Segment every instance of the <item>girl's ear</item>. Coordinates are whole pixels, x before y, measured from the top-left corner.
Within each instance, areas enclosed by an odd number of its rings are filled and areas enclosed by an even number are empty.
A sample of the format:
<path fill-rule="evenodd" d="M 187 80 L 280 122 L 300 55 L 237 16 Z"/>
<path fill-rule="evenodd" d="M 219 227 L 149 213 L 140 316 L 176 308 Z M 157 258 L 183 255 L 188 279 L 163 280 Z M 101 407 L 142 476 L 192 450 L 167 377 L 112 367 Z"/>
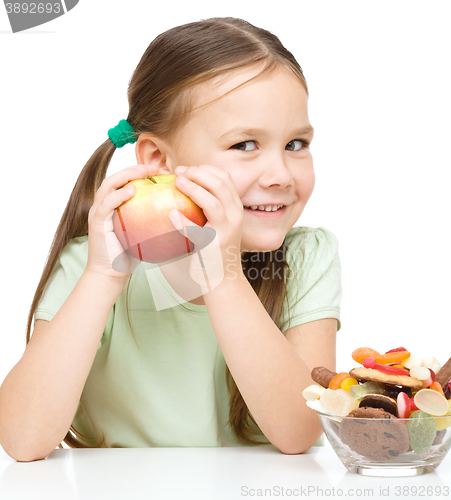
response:
<path fill-rule="evenodd" d="M 168 156 L 167 158 L 168 149 L 165 142 L 161 139 L 149 134 L 143 133 L 138 137 L 135 148 L 135 152 L 137 161 L 137 164 L 152 165 L 156 165 L 160 168 L 157 175 L 165 175 L 171 172 L 171 167 L 168 163 Z"/>

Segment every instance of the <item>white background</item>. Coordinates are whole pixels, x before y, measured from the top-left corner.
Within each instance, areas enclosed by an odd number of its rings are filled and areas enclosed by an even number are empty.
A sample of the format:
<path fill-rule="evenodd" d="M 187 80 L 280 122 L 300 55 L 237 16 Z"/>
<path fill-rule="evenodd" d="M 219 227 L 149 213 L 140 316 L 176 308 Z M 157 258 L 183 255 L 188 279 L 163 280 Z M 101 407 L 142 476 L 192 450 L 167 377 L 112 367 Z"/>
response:
<path fill-rule="evenodd" d="M 146 47 L 159 33 L 178 25 L 214 16 L 237 16 L 275 33 L 295 56 L 304 70 L 310 91 L 309 114 L 316 133 L 312 148 L 317 178 L 315 190 L 298 224 L 328 228 L 339 238 L 342 267 L 342 328 L 338 335 L 338 370 L 349 370 L 354 364 L 349 353 L 358 346 L 370 346 L 383 352 L 402 345 L 420 355 L 435 355 L 443 364 L 451 354 L 449 313 L 451 297 L 450 244 L 449 223 L 451 203 L 450 198 L 451 78 L 449 68 L 451 40 L 450 19 L 451 9 L 449 1 L 321 1 L 285 0 L 271 4 L 248 0 L 222 2 L 82 0 L 72 11 L 55 21 L 22 33 L 12 34 L 4 7 L 0 6 L 0 147 L 2 224 L 1 269 L 3 298 L 0 302 L 0 383 L 18 360 L 24 351 L 27 316 L 59 221 L 81 169 L 97 147 L 107 138 L 107 131 L 128 114 L 127 84 Z M 107 175 L 136 163 L 131 144 L 116 152 Z"/>

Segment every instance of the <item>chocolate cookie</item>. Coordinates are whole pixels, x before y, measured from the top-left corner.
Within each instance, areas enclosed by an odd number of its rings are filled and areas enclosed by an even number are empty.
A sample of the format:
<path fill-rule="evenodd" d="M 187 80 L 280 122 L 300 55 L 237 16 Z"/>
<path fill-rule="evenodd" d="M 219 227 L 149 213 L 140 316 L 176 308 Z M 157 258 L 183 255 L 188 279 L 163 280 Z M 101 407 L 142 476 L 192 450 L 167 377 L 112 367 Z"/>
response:
<path fill-rule="evenodd" d="M 397 417 L 397 401 L 387 396 L 378 394 L 367 394 L 361 399 L 359 406 L 364 407 L 381 408 L 388 412 Z"/>
<path fill-rule="evenodd" d="M 413 390 L 420 390 L 423 386 L 422 382 L 418 379 L 410 376 L 387 374 L 375 369 L 369 368 L 359 367 L 353 369 L 349 372 L 350 376 L 360 381 L 365 381 L 370 380 L 395 385 L 409 387 Z"/>
<path fill-rule="evenodd" d="M 410 442 L 408 432 L 404 424 L 398 419 L 390 413 L 381 408 L 361 407 L 350 412 L 347 417 L 342 420 L 340 427 L 339 436 L 343 443 L 346 444 L 354 451 L 369 458 L 380 460 L 390 460 L 394 459 L 408 451 Z"/>

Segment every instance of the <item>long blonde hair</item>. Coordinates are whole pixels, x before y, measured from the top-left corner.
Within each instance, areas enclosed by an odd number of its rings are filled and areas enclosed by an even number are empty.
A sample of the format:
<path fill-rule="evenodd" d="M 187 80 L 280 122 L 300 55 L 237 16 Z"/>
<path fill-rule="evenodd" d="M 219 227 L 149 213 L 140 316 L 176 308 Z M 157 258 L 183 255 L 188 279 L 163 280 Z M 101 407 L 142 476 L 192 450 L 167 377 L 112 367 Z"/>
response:
<path fill-rule="evenodd" d="M 182 125 L 191 108 L 190 91 L 195 86 L 232 71 L 262 62 L 263 69 L 259 76 L 281 66 L 289 69 L 297 76 L 308 94 L 307 85 L 301 68 L 292 54 L 286 49 L 275 35 L 240 19 L 227 17 L 208 19 L 175 27 L 157 36 L 147 48 L 131 78 L 128 89 L 129 113 L 127 119 L 137 135 L 147 132 L 161 138 L 167 138 Z M 93 203 L 95 194 L 106 175 L 109 164 L 116 148 L 109 139 L 100 145 L 85 165 L 76 182 L 53 239 L 48 258 L 33 299 L 28 318 L 26 342 L 29 343 L 32 320 L 46 285 L 54 270 L 63 249 L 71 239 L 88 234 L 88 213 Z M 271 252 L 250 252 L 243 255 L 242 264 L 245 275 L 271 318 L 276 324 L 288 308 L 285 279 L 288 265 L 285 259 L 274 258 L 281 251 L 285 257 L 284 243 L 278 250 Z M 255 445 L 263 443 L 253 439 L 249 419 L 255 422 L 227 366 L 225 374 L 229 395 L 229 422 L 235 434 L 243 443 Z M 88 447 L 78 440 L 77 436 L 86 437 L 72 426 L 63 441 L 70 447 L 83 448 Z M 127 286 L 127 316 L 128 312 L 128 293 L 131 275 Z M 95 446 L 101 446 L 104 441 L 104 437 Z"/>

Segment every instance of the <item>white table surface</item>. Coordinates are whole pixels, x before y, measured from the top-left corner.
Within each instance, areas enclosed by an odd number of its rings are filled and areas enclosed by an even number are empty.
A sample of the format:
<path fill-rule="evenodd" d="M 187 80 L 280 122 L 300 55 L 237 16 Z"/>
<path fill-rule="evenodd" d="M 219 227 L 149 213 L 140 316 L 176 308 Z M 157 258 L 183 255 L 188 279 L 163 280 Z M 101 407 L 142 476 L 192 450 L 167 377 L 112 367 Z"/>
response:
<path fill-rule="evenodd" d="M 451 498 L 451 454 L 449 454 L 435 472 L 411 478 L 379 478 L 367 477 L 347 472 L 328 444 L 323 447 L 316 447 L 301 455 L 284 455 L 271 445 L 259 447 L 227 448 L 166 448 L 56 449 L 44 460 L 32 462 L 16 462 L 0 448 L 0 500 L 52 500 L 93 499 L 124 500 L 161 499 L 230 500 L 248 498 L 347 498 L 351 497 L 390 498 Z M 427 494 L 427 487 L 433 487 L 434 495 Z"/>

